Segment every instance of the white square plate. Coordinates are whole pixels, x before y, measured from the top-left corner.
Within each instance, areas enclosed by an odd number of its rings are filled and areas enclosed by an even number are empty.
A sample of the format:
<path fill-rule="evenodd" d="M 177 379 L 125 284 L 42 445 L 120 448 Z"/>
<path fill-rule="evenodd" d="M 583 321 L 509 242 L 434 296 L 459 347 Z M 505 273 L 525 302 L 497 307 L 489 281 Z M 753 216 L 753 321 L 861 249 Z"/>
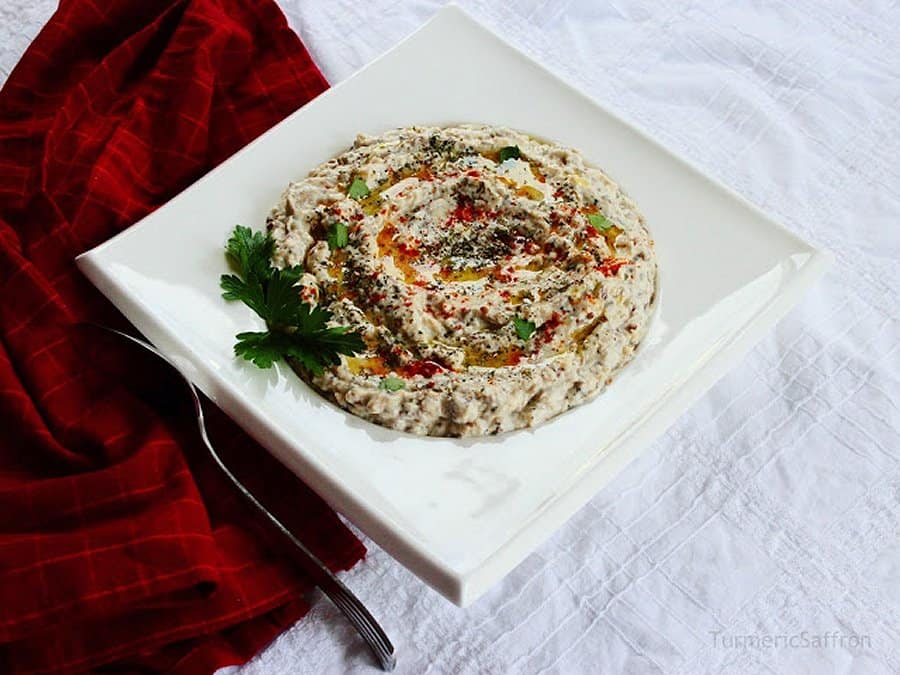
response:
<path fill-rule="evenodd" d="M 142 221 L 78 259 L 80 268 L 150 340 L 175 361 L 204 392 L 290 468 L 396 558 L 454 602 L 464 605 L 480 596 L 565 521 L 714 382 L 799 299 L 800 293 L 825 271 L 831 257 L 795 237 L 738 196 L 713 181 L 536 64 L 452 6 L 386 55 L 309 103 Z M 383 429 L 349 415 L 321 398 L 284 366 L 266 372 L 233 357 L 234 334 L 261 326 L 245 305 L 223 302 L 217 280 L 226 269 L 223 246 L 235 223 L 260 228 L 286 184 L 347 147 L 358 132 L 374 133 L 411 124 L 446 124 L 467 121 L 509 126 L 580 149 L 587 159 L 609 172 L 641 206 L 658 249 L 661 300 L 652 328 L 637 357 L 602 396 L 538 428 L 477 440 L 419 438 Z"/>

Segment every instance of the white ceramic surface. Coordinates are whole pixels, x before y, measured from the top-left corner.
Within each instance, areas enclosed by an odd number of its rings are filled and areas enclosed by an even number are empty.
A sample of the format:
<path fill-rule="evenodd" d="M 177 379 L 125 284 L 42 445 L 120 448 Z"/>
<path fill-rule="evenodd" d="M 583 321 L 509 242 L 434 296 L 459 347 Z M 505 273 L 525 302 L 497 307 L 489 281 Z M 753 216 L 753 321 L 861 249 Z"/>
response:
<path fill-rule="evenodd" d="M 149 339 L 179 364 L 194 382 L 214 401 L 341 512 L 399 560 L 452 601 L 464 605 L 477 598 L 555 530 L 743 355 L 826 269 L 832 257 L 797 238 L 734 193 L 706 177 L 521 54 L 454 7 L 446 8 L 413 36 L 364 69 L 302 108 L 138 224 L 77 259 L 81 269 Z M 258 228 L 287 183 L 348 146 L 355 134 L 414 124 L 443 124 L 474 121 L 510 126 L 575 147 L 613 176 L 640 205 L 656 242 L 660 267 L 660 302 L 651 331 L 637 357 L 599 398 L 536 429 L 476 440 L 418 438 L 383 429 L 346 414 L 314 393 L 285 366 L 265 372 L 233 357 L 234 333 L 259 328 L 259 322 L 245 306 L 221 300 L 217 277 L 226 269 L 222 246 L 236 222 Z"/>

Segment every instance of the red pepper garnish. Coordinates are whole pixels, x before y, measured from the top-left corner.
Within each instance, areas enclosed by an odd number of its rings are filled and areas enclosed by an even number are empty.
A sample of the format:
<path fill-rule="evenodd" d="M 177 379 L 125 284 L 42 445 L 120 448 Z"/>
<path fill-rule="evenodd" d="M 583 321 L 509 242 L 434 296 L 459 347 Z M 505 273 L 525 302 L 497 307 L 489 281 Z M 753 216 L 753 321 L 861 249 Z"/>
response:
<path fill-rule="evenodd" d="M 412 258 L 418 258 L 420 255 L 420 251 L 415 247 L 402 242 L 396 244 L 397 251 L 405 256 Z"/>
<path fill-rule="evenodd" d="M 553 338 L 553 333 L 559 326 L 562 322 L 562 317 L 558 312 L 554 312 L 547 321 L 542 324 L 538 329 L 539 335 L 535 338 L 541 343 L 549 343 Z"/>
<path fill-rule="evenodd" d="M 602 261 L 596 268 L 599 271 L 606 277 L 615 276 L 621 268 L 622 267 L 631 263 L 627 260 L 614 258 L 609 258 Z"/>
<path fill-rule="evenodd" d="M 470 202 L 466 202 L 458 205 L 451 213 L 451 220 L 455 220 L 465 222 L 472 222 L 478 220 L 483 216 L 483 212 L 477 208 Z"/>
<path fill-rule="evenodd" d="M 510 366 L 517 365 L 525 356 L 524 352 L 520 349 L 512 349 L 509 353 L 506 363 L 506 365 Z"/>
<path fill-rule="evenodd" d="M 431 360 L 425 360 L 421 361 L 415 361 L 404 365 L 399 368 L 399 372 L 401 376 L 407 378 L 419 375 L 428 378 L 447 370 L 443 365 Z"/>

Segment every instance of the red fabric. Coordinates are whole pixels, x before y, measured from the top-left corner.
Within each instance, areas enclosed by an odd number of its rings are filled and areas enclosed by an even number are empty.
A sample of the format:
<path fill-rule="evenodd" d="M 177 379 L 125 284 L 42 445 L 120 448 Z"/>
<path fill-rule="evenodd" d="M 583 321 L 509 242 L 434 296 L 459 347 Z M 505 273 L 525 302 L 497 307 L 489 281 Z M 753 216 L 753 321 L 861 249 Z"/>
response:
<path fill-rule="evenodd" d="M 101 667 L 111 672 L 209 672 L 222 665 L 243 661 L 307 610 L 302 597 L 309 584 L 275 547 L 262 544 L 250 513 L 204 454 L 181 387 L 121 339 L 78 327 L 84 320 L 126 327 L 122 318 L 74 268 L 73 256 L 112 236 L 161 204 L 280 119 L 328 87 L 272 0 L 62 0 L 58 11 L 36 39 L 0 93 L 0 667 L 0 672 L 74 672 Z M 333 569 L 350 568 L 365 550 L 328 507 L 210 405 L 211 437 L 238 470 Z"/>

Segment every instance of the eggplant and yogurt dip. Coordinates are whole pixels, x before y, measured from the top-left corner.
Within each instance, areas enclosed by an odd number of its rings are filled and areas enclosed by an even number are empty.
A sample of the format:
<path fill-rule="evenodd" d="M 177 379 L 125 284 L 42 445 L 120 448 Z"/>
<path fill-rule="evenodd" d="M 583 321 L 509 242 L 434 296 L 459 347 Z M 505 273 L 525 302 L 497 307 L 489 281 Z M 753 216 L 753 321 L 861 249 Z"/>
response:
<path fill-rule="evenodd" d="M 274 266 L 304 265 L 300 297 L 333 312 L 333 322 L 360 331 L 368 349 L 317 375 L 298 368 L 301 377 L 349 412 L 378 424 L 410 433 L 435 436 L 476 436 L 534 426 L 597 395 L 630 359 L 647 331 L 656 292 L 657 268 L 652 241 L 635 203 L 603 172 L 586 164 L 580 153 L 509 129 L 478 125 L 447 127 L 408 127 L 373 136 L 359 135 L 350 149 L 319 166 L 304 179 L 290 184 L 268 218 L 268 230 L 275 243 Z"/>

